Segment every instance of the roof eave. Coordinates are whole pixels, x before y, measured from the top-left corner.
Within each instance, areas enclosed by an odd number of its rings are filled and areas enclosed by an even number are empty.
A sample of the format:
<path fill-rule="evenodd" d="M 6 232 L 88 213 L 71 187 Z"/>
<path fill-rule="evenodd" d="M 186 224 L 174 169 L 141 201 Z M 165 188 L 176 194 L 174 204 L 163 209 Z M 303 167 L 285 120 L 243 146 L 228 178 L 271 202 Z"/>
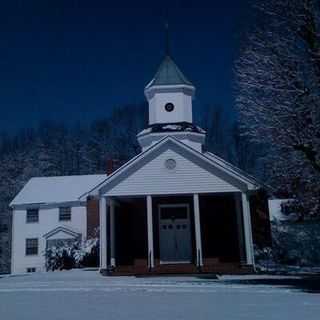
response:
<path fill-rule="evenodd" d="M 196 89 L 193 85 L 181 84 L 171 84 L 169 85 L 154 85 L 146 86 L 144 92 L 145 96 L 149 101 L 157 91 L 157 93 L 162 93 L 179 92 L 179 91 L 191 96 L 194 96 Z"/>

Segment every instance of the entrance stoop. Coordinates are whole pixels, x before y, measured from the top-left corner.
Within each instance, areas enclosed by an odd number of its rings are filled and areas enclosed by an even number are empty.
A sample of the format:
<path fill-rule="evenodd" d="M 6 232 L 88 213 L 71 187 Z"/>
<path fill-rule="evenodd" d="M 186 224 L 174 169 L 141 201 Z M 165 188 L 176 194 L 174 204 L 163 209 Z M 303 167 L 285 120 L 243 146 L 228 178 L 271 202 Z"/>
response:
<path fill-rule="evenodd" d="M 251 274 L 255 273 L 253 266 L 247 265 L 241 266 L 237 264 L 227 263 L 218 263 L 220 264 L 206 265 L 199 268 L 193 264 L 164 264 L 156 265 L 152 270 L 148 270 L 147 266 L 120 266 L 116 267 L 113 271 L 101 270 L 101 274 L 105 276 L 138 276 L 163 275 L 175 275 L 208 274 Z"/>

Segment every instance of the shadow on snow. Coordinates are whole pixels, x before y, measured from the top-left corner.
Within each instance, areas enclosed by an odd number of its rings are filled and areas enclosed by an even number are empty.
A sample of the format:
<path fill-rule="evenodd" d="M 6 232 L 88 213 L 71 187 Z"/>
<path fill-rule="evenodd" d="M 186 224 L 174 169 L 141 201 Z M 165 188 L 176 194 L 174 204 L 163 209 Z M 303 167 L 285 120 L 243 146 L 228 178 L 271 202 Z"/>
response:
<path fill-rule="evenodd" d="M 287 289 L 291 289 L 298 290 L 303 292 L 316 294 L 320 294 L 320 275 L 315 275 L 311 276 L 303 276 L 295 278 L 272 278 L 250 279 L 224 280 L 223 281 L 226 285 L 230 284 L 248 285 L 252 286 L 253 285 L 261 285 L 277 287 L 278 286 Z"/>

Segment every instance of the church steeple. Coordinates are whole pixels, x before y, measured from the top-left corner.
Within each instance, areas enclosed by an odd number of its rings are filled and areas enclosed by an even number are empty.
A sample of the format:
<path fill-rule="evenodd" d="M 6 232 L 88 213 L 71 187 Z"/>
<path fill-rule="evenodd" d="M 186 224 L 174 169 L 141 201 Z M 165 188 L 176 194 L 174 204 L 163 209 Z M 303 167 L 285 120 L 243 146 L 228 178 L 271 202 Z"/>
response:
<path fill-rule="evenodd" d="M 200 151 L 205 138 L 205 132 L 200 128 L 193 124 L 192 100 L 196 89 L 193 85 L 182 72 L 173 60 L 170 54 L 169 43 L 168 27 L 166 26 L 165 56 L 152 80 L 146 86 L 144 92 L 149 104 L 149 128 L 138 134 L 138 140 L 143 149 L 148 147 L 158 140 L 164 135 L 171 135 L 197 149 Z"/>
<path fill-rule="evenodd" d="M 145 88 L 145 95 L 149 103 L 149 125 L 167 123 L 176 123 L 183 122 L 192 123 L 192 98 L 195 92 L 195 88 L 182 72 L 173 60 L 170 54 L 169 23 L 166 20 L 165 27 L 165 56 L 152 80 L 147 85 Z"/>

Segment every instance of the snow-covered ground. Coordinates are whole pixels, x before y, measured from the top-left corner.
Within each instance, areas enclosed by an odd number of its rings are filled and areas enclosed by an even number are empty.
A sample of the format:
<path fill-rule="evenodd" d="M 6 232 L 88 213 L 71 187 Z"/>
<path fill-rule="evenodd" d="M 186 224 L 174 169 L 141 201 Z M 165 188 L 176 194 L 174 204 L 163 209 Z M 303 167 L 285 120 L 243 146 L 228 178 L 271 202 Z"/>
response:
<path fill-rule="evenodd" d="M 320 311 L 320 293 L 306 285 L 302 285 L 298 277 L 261 276 L 223 277 L 218 280 L 207 278 L 203 279 L 195 277 L 154 277 L 146 278 L 124 277 L 102 277 L 95 271 L 75 271 L 71 271 L 4 277 L 0 279 L 0 319 L 13 320 L 66 320 L 76 319 L 97 320 L 104 319 L 108 320 L 139 319 L 147 320 L 162 319 L 195 319 L 236 320 L 266 319 L 270 320 L 277 319 L 286 320 L 319 319 Z"/>

